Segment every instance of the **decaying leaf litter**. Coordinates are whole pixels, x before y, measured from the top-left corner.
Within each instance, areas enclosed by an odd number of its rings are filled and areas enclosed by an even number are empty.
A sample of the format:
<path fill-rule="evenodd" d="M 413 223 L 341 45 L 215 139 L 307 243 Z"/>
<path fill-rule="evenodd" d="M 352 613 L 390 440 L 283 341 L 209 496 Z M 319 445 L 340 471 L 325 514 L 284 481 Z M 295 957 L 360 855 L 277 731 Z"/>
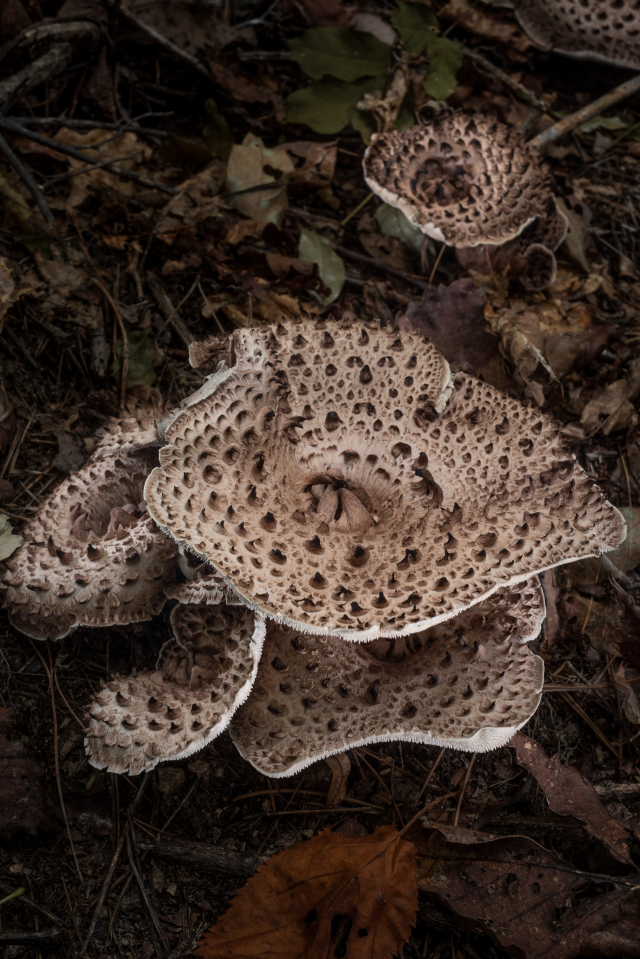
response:
<path fill-rule="evenodd" d="M 240 757 L 226 732 L 189 758 L 161 764 L 144 777 L 106 773 L 89 766 L 83 747 L 84 709 L 104 677 L 152 669 L 170 632 L 170 603 L 149 622 L 92 629 L 82 625 L 60 642 L 32 641 L 2 618 L 2 895 L 0 939 L 9 954 L 188 955 L 210 926 L 198 954 L 265 955 L 266 927 L 245 925 L 258 903 L 271 923 L 274 903 L 285 903 L 292 937 L 273 931 L 273 954 L 401 956 L 638 955 L 638 651 L 638 362 L 638 110 L 632 82 L 640 57 L 633 43 L 617 43 L 622 65 L 613 65 L 605 30 L 596 61 L 569 59 L 535 44 L 573 51 L 565 36 L 548 37 L 525 11 L 455 0 L 431 5 L 239 4 L 219 9 L 187 4 L 43 4 L 37 9 L 13 0 L 2 11 L 0 307 L 2 343 L 0 405 L 0 558 L 10 559 L 46 496 L 97 452 L 110 417 L 129 416 L 141 403 L 172 410 L 216 369 L 217 357 L 189 346 L 211 336 L 305 314 L 374 320 L 427 333 L 453 366 L 554 417 L 585 471 L 623 514 L 629 536 L 615 552 L 541 574 L 548 613 L 534 651 L 545 660 L 545 691 L 536 714 L 506 747 L 478 755 L 407 742 L 363 745 L 311 765 L 289 779 L 268 779 Z M 546 233 L 535 260 L 522 244 L 465 248 L 441 243 L 368 190 L 361 161 L 370 137 L 447 119 L 443 109 L 476 111 L 545 145 L 551 192 L 569 231 L 556 249 Z M 385 876 L 388 908 L 375 912 L 370 888 L 383 882 L 369 866 L 382 842 L 405 866 Z M 577 125 L 571 116 L 627 82 L 631 93 L 583 115 Z M 136 502 L 124 503 L 117 524 L 146 521 Z M 320 855 L 333 878 L 322 894 L 313 885 Z"/>

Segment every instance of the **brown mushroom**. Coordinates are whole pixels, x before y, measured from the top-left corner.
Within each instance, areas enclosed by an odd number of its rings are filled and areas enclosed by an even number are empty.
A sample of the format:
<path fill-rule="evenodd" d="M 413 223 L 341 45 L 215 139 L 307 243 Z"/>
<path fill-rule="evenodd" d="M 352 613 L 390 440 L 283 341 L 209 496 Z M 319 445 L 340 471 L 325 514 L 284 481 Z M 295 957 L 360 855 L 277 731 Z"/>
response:
<path fill-rule="evenodd" d="M 451 382 L 447 364 L 430 342 L 419 334 L 329 319 L 312 322 L 295 319 L 268 328 L 236 332 L 236 366 L 219 377 L 213 389 L 187 405 L 168 428 L 159 466 L 150 476 L 144 489 L 150 512 L 162 529 L 216 568 L 234 590 L 255 610 L 302 631 L 364 640 L 412 634 L 449 619 L 503 587 L 525 580 L 538 571 L 617 547 L 625 535 L 624 519 L 574 461 L 549 417 L 462 373 Z"/>
<path fill-rule="evenodd" d="M 234 716 L 230 733 L 241 755 L 264 774 L 273 777 L 288 776 L 329 755 L 369 743 L 398 740 L 430 744 L 477 752 L 503 746 L 535 711 L 540 700 L 544 673 L 543 661 L 524 645 L 538 634 L 545 612 L 543 595 L 537 578 L 495 593 L 489 599 L 449 621 L 406 638 L 354 644 L 333 637 L 301 636 L 297 630 L 270 623 L 252 695 Z"/>
<path fill-rule="evenodd" d="M 265 633 L 264 621 L 244 607 L 179 605 L 172 610 L 171 621 L 175 637 L 163 646 L 154 671 L 135 673 L 128 677 L 116 676 L 104 683 L 88 710 L 89 723 L 85 748 L 92 766 L 116 773 L 128 772 L 132 775 L 151 770 L 159 761 L 184 758 L 202 748 L 226 728 L 236 708 L 245 700 L 253 685 Z"/>
<path fill-rule="evenodd" d="M 164 414 L 164 404 L 158 391 L 153 390 L 147 401 L 135 398 L 128 399 L 125 415 L 108 419 L 105 427 L 99 431 L 95 457 L 127 452 L 161 445 L 156 423 Z"/>
<path fill-rule="evenodd" d="M 516 237 L 538 217 L 545 215 L 550 194 L 550 182 L 548 170 L 536 148 L 529 145 L 509 126 L 488 115 L 460 110 L 437 117 L 429 124 L 415 126 L 408 130 L 373 135 L 363 159 L 364 178 L 371 190 L 389 204 L 399 209 L 428 236 L 455 247 L 502 244 Z"/>
<path fill-rule="evenodd" d="M 640 69 L 640 6 L 636 0 L 558 0 L 493 0 L 493 5 L 515 8 L 516 15 L 521 27 L 538 46 L 575 58 L 592 60 L 632 69 Z"/>
<path fill-rule="evenodd" d="M 11 622 L 19 630 L 36 639 L 59 639 L 79 625 L 100 626 L 146 621 L 160 611 L 166 600 L 163 588 L 176 577 L 176 544 L 159 530 L 148 513 L 143 497 L 144 481 L 158 459 L 157 449 L 136 452 L 106 454 L 91 458 L 77 473 L 72 473 L 42 505 L 38 513 L 21 532 L 26 542 L 7 562 L 8 571 L 2 579 L 6 587 L 5 600 Z"/>

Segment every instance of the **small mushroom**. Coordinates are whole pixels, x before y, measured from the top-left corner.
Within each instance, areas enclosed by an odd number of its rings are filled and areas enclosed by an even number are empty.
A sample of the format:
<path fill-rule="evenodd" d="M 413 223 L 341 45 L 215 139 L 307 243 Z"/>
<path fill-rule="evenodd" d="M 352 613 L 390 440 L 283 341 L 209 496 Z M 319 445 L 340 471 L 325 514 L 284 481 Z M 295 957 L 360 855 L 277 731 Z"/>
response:
<path fill-rule="evenodd" d="M 398 208 L 428 236 L 454 247 L 474 247 L 481 244 L 498 245 L 513 239 L 538 217 L 545 215 L 550 194 L 549 172 L 537 149 L 526 143 L 512 128 L 488 115 L 461 110 L 436 117 L 430 124 L 415 126 L 404 132 L 395 131 L 385 134 L 373 134 L 363 160 L 364 178 L 371 190 L 389 204 Z"/>
<path fill-rule="evenodd" d="M 225 583 L 224 579 L 211 564 L 197 560 L 185 552 L 181 552 L 178 556 L 178 565 L 184 577 L 184 581 L 172 583 L 165 587 L 165 595 L 170 599 L 175 599 L 184 604 L 195 605 L 218 605 L 222 603 L 229 605 L 242 605 L 237 595 Z"/>
<path fill-rule="evenodd" d="M 503 0 L 494 1 L 492 5 L 513 7 L 521 27 L 538 46 L 575 58 L 597 61 L 631 69 L 640 69 L 640 9 L 636 0 L 579 0 L 512 0 L 508 3 Z"/>
<path fill-rule="evenodd" d="M 181 759 L 201 749 L 227 727 L 235 710 L 247 697 L 253 685 L 265 633 L 264 621 L 244 607 L 194 606 L 179 604 L 170 615 L 175 638 L 162 647 L 155 670 L 135 673 L 128 677 L 116 676 L 104 683 L 88 710 L 89 725 L 85 748 L 92 766 L 116 773 L 128 772 L 132 775 L 151 770 L 161 761 Z"/>
<path fill-rule="evenodd" d="M 102 626 L 144 621 L 159 613 L 166 600 L 164 588 L 176 578 L 176 544 L 158 529 L 147 511 L 143 490 L 145 479 L 158 459 L 158 450 L 145 449 L 138 452 L 110 453 L 92 457 L 77 473 L 72 473 L 42 505 L 38 513 L 21 532 L 26 542 L 8 561 L 3 581 L 10 620 L 15 627 L 35 639 L 59 639 L 79 625 Z"/>
<path fill-rule="evenodd" d="M 545 614 L 544 599 L 536 576 L 526 583 L 494 593 L 488 600 L 445 623 L 403 639 L 379 640 L 366 644 L 353 644 L 334 637 L 300 636 L 297 630 L 270 623 L 256 681 L 250 697 L 233 718 L 230 733 L 241 755 L 262 773 L 272 777 L 289 776 L 318 760 L 350 748 L 381 741 L 400 740 L 480 752 L 502 747 L 535 711 L 540 700 L 544 673 L 544 662 L 525 645 L 538 634 Z"/>
<path fill-rule="evenodd" d="M 236 332 L 236 365 L 206 394 L 187 404 L 168 428 L 159 467 L 151 473 L 144 489 L 150 512 L 162 529 L 221 573 L 228 585 L 253 609 L 304 632 L 335 635 L 362 641 L 412 634 L 449 619 L 507 585 L 521 582 L 541 570 L 618 547 L 625 534 L 625 520 L 575 462 L 550 418 L 470 376 L 458 374 L 452 382 L 448 366 L 433 345 L 420 334 L 328 318 L 313 323 L 295 318 L 271 327 Z"/>

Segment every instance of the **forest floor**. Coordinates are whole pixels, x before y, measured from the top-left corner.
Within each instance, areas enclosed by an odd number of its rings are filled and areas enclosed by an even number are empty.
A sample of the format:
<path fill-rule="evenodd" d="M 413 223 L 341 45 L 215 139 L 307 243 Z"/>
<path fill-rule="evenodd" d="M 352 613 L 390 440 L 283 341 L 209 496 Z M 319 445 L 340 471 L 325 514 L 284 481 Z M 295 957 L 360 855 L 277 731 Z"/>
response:
<path fill-rule="evenodd" d="M 251 856 L 269 857 L 330 828 L 354 837 L 384 825 L 402 826 L 427 802 L 452 859 L 448 890 L 436 882 L 418 841 L 421 898 L 416 926 L 399 953 L 405 958 L 639 956 L 640 714 L 633 681 L 640 676 L 640 533 L 640 345 L 640 95 L 623 101 L 547 148 L 556 193 L 572 216 L 570 237 L 557 252 L 558 276 L 549 290 L 528 293 L 509 276 L 461 268 L 452 250 L 430 241 L 421 262 L 421 241 L 386 222 L 363 179 L 361 160 L 376 117 L 355 105 L 374 85 L 336 78 L 347 103 L 342 129 L 323 91 L 287 102 L 294 92 L 311 88 L 288 43 L 324 27 L 356 28 L 393 47 L 393 60 L 376 47 L 385 78 L 402 61 L 408 80 L 397 123 L 435 100 L 491 114 L 534 135 L 630 78 L 628 70 L 542 52 L 525 38 L 509 12 L 463 2 L 433 3 L 441 38 L 480 55 L 508 75 L 506 82 L 471 56 L 441 51 L 452 79 L 434 77 L 435 50 L 403 51 L 391 18 L 402 7 L 377 0 L 360 8 L 303 0 L 212 8 L 188 3 L 128 3 L 125 12 L 94 0 L 10 0 L 0 20 L 0 507 L 17 533 L 59 481 L 83 464 L 95 448 L 95 433 L 121 406 L 123 328 L 130 348 L 126 387 L 139 397 L 156 390 L 172 407 L 202 383 L 188 361 L 189 341 L 263 320 L 322 310 L 391 322 L 413 306 L 413 323 L 429 332 L 455 368 L 471 370 L 556 417 L 583 468 L 628 519 L 629 537 L 614 560 L 624 576 L 616 585 L 597 559 L 545 573 L 548 619 L 534 650 L 546 660 L 546 684 L 540 707 L 523 732 L 543 748 L 527 760 L 522 743 L 471 758 L 462 752 L 433 747 L 398 742 L 351 750 L 346 765 L 318 763 L 290 779 L 268 780 L 240 757 L 226 732 L 191 759 L 163 764 L 150 775 L 133 821 L 141 874 L 158 925 L 154 930 L 126 849 L 109 870 L 141 778 L 104 774 L 90 767 L 83 748 L 84 709 L 105 676 L 151 666 L 170 632 L 168 607 L 151 622 L 124 628 L 78 629 L 60 643 L 37 643 L 14 629 L 0 610 L 0 897 L 24 886 L 25 893 L 0 906 L 0 935 L 39 933 L 40 941 L 6 945 L 6 956 L 174 957 L 188 953 L 244 882 Z M 485 866 L 507 855 L 513 863 L 482 909 L 452 892 L 470 866 L 459 851 L 492 843 Z M 98 24 L 96 31 L 72 40 L 67 63 L 38 83 L 27 80 L 33 63 L 64 40 L 28 34 L 41 22 Z M 154 855 L 163 839 L 225 847 L 239 855 L 235 876 Z M 541 877 L 562 862 L 563 904 L 541 912 L 517 865 L 534 850 Z M 530 317 L 518 340 L 489 332 L 491 312 L 507 306 Z M 24 792 L 21 815 L 8 824 L 2 815 L 18 776 Z M 532 114 L 526 91 L 541 99 L 549 112 Z M 58 797 L 56 761 L 70 827 L 67 832 Z M 24 175 L 39 183 L 40 210 Z M 519 882 L 522 910 L 511 909 Z M 21 70 L 27 81 L 8 89 Z M 268 181 L 272 189 L 242 193 Z"/>

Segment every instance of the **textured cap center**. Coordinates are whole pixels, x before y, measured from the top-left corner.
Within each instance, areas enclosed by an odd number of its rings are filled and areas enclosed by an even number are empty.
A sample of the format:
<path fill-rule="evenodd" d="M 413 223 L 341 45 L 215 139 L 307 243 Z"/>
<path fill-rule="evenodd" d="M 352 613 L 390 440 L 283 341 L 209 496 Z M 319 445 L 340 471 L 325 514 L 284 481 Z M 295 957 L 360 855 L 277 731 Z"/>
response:
<path fill-rule="evenodd" d="M 371 527 L 376 520 L 374 508 L 370 497 L 365 488 L 345 478 L 341 470 L 336 467 L 319 473 L 307 473 L 298 484 L 299 493 L 298 504 L 300 512 L 308 514 L 316 514 L 330 529 L 350 533 L 362 533 Z"/>

